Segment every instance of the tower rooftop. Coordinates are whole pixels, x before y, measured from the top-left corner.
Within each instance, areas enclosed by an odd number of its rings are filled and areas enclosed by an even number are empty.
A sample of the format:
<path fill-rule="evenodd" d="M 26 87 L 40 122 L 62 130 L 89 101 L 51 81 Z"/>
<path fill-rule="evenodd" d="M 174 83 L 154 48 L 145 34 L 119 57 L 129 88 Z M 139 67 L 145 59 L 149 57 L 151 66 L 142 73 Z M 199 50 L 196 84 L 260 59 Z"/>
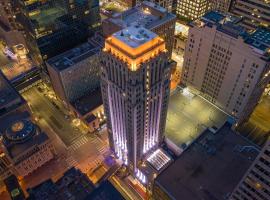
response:
<path fill-rule="evenodd" d="M 160 25 L 176 18 L 175 15 L 174 15 L 169 12 L 164 8 L 154 3 L 147 1 L 145 1 L 139 4 L 138 4 L 134 7 L 123 12 L 115 14 L 110 18 L 109 18 L 104 21 L 109 21 L 120 28 L 128 27 L 134 25 L 140 25 L 148 29 L 152 29 Z"/>
<path fill-rule="evenodd" d="M 132 48 L 136 48 L 152 40 L 157 37 L 158 37 L 157 34 L 154 33 L 140 26 L 131 26 L 129 27 L 124 29 L 113 34 L 113 37 L 117 38 L 119 40 L 127 45 Z"/>
<path fill-rule="evenodd" d="M 140 64 L 156 56 L 162 52 L 166 52 L 164 40 L 154 33 L 140 26 L 134 25 L 136 26 L 131 26 L 121 30 L 115 33 L 110 37 L 106 39 L 104 51 L 109 51 L 113 55 L 128 64 L 129 68 L 133 71 L 136 71 L 139 67 Z"/>

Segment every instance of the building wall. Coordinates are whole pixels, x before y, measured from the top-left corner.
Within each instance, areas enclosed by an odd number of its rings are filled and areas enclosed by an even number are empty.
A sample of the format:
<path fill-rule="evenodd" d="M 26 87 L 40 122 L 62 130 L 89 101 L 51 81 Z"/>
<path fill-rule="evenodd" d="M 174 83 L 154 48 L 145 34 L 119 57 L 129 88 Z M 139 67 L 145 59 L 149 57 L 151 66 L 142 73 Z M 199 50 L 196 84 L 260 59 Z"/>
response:
<path fill-rule="evenodd" d="M 186 38 L 179 35 L 175 35 L 174 38 L 174 47 L 173 51 L 177 54 L 182 53 L 185 49 L 186 42 L 187 40 Z"/>
<path fill-rule="evenodd" d="M 232 13 L 233 13 L 239 16 L 243 16 L 244 19 L 243 24 L 246 27 L 250 29 L 254 29 L 259 26 L 263 26 L 270 27 L 270 5 L 269 1 L 259 0 L 235 0 L 235 1 L 232 7 Z"/>
<path fill-rule="evenodd" d="M 230 200 L 244 200 L 248 199 L 265 200 L 269 200 L 270 198 L 270 138 L 269 138 L 264 147 L 252 165 L 238 185 L 232 194 L 230 198 Z"/>
<path fill-rule="evenodd" d="M 177 16 L 182 20 L 191 21 L 189 20 L 194 20 L 201 17 L 202 16 L 211 9 L 211 2 L 208 0 L 199 0 L 195 1 L 185 0 L 179 0 L 177 3 L 177 7 L 176 12 Z"/>
<path fill-rule="evenodd" d="M 231 6 L 232 0 L 211 0 L 212 8 L 212 10 L 221 11 L 219 12 L 227 13 L 229 10 Z"/>
<path fill-rule="evenodd" d="M 169 59 L 171 57 L 173 49 L 174 42 L 174 38 L 175 26 L 176 18 L 174 18 L 174 19 L 162 24 L 162 25 L 155 27 L 152 29 L 150 30 L 152 31 L 158 35 L 165 40 L 166 45 L 166 49 L 168 50 Z"/>
<path fill-rule="evenodd" d="M 30 174 L 31 173 L 46 163 L 54 157 L 54 149 L 51 143 L 49 142 L 45 142 L 47 143 L 42 144 L 34 148 L 37 148 L 37 151 L 33 154 L 22 161 L 16 164 L 17 163 L 14 164 L 14 168 L 17 176 L 21 176 L 23 177 Z M 13 162 L 16 162 L 16 161 L 13 160 Z M 27 152 L 24 153 L 27 154 Z M 23 157 L 25 156 L 23 155 L 22 155 Z"/>
<path fill-rule="evenodd" d="M 99 53 L 88 58 L 61 72 L 62 83 L 64 88 L 65 93 L 69 101 L 73 101 L 80 97 L 84 95 L 88 92 L 93 91 L 99 87 L 99 66 L 98 61 Z"/>
<path fill-rule="evenodd" d="M 99 5 L 99 0 L 93 0 L 75 1 L 65 0 L 68 13 L 72 16 L 72 18 L 81 20 L 86 23 L 92 28 L 98 28 L 100 24 Z"/>
<path fill-rule="evenodd" d="M 43 0 L 33 1 L 28 1 L 14 0 L 15 7 L 18 11 L 16 14 L 16 18 L 19 25 L 24 32 L 27 45 L 30 50 L 30 55 L 35 63 L 38 65 L 42 65 L 46 60 L 66 51 L 82 43 L 86 42 L 88 37 L 94 34 L 96 30 L 100 30 L 99 0 L 72 1 L 66 0 L 56 0 L 43 2 Z M 46 9 L 53 9 L 54 15 L 48 16 L 48 19 L 36 20 L 34 24 L 30 16 L 36 16 L 37 19 L 45 16 L 52 11 Z M 51 19 L 55 17 L 55 19 Z"/>
<path fill-rule="evenodd" d="M 93 91 L 99 87 L 99 65 L 98 60 L 99 54 L 96 54 L 85 59 L 71 66 L 66 69 L 59 72 L 52 66 L 48 65 L 48 69 L 51 79 L 52 84 L 55 91 L 59 98 L 63 100 L 67 104 L 81 97 L 87 93 Z"/>
<path fill-rule="evenodd" d="M 120 60 L 109 52 L 104 52 L 101 58 L 102 67 L 101 68 L 101 85 L 105 114 L 107 117 L 107 125 L 109 136 L 110 146 L 117 156 L 127 164 L 132 172 L 135 172 L 139 162 L 146 153 L 158 147 L 161 142 L 163 141 L 169 95 L 170 76 L 171 70 L 168 64 L 168 58 L 166 53 L 161 53 L 148 61 L 141 64 L 140 68 L 135 72 L 129 70 L 127 64 Z"/>
<path fill-rule="evenodd" d="M 11 161 L 9 159 L 1 149 L 0 150 L 1 151 L 0 158 L 0 189 L 1 187 L 1 181 L 5 179 L 12 174 L 12 170 L 10 168 L 11 165 Z M 1 146 L 0 148 L 2 148 Z"/>
<path fill-rule="evenodd" d="M 51 83 L 54 90 L 54 91 L 59 98 L 63 101 L 66 103 L 64 104 L 68 104 L 68 99 L 65 93 L 65 91 L 63 87 L 62 79 L 61 75 L 58 70 L 57 71 L 54 67 L 50 66 L 47 62 L 47 67 L 49 74 Z"/>
<path fill-rule="evenodd" d="M 263 89 L 268 81 L 263 79 L 268 78 L 263 76 L 269 69 L 269 63 L 261 58 L 261 55 L 255 52 L 249 45 L 245 43 L 241 37 L 235 38 L 222 32 L 216 30 L 215 26 L 211 28 L 207 26 L 199 27 L 196 26 L 190 29 L 185 51 L 184 60 L 182 82 L 187 85 L 195 88 L 200 91 L 204 96 L 204 97 L 224 110 L 228 113 L 236 117 L 237 121 L 241 121 L 248 117 L 253 110 L 258 101 L 261 96 Z"/>

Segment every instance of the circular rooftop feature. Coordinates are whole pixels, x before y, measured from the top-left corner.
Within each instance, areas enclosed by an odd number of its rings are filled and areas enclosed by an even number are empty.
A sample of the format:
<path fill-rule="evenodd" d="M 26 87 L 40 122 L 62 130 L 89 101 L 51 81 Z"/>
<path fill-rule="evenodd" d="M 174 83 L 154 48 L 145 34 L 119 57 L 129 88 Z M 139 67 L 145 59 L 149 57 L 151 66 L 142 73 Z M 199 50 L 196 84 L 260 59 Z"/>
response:
<path fill-rule="evenodd" d="M 22 130 L 24 127 L 24 123 L 20 121 L 15 123 L 11 126 L 11 130 L 14 132 L 17 132 Z"/>
<path fill-rule="evenodd" d="M 20 143 L 24 142 L 32 137 L 36 132 L 36 127 L 31 121 L 27 120 L 19 120 L 21 121 L 16 121 L 9 126 L 9 128 L 7 128 L 5 135 L 8 140 L 12 142 Z"/>

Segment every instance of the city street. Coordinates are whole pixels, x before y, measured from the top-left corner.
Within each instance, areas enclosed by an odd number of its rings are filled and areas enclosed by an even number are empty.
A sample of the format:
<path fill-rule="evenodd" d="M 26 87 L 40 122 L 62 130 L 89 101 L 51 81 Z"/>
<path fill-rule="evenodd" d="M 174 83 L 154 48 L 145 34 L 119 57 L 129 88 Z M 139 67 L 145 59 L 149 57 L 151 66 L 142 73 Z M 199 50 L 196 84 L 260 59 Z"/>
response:
<path fill-rule="evenodd" d="M 82 135 L 82 134 L 77 128 L 73 126 L 69 120 L 65 118 L 65 111 L 64 111 L 54 104 L 53 105 L 53 100 L 49 99 L 49 97 L 44 93 L 40 92 L 36 86 L 35 86 L 24 92 L 22 94 L 26 101 L 27 101 L 30 108 L 33 114 L 37 119 L 37 121 L 44 119 L 53 130 L 59 136 L 66 146 L 69 146 L 74 140 Z"/>
<path fill-rule="evenodd" d="M 28 176 L 23 179 L 24 188 L 32 187 L 49 178 L 56 180 L 62 176 L 62 175 L 68 168 L 75 167 L 79 168 L 83 173 L 92 173 L 103 161 L 106 156 L 110 155 L 108 143 L 106 127 L 95 133 L 89 133 L 80 127 L 76 127 L 72 122 L 72 116 L 68 116 L 69 112 L 61 103 L 61 102 L 54 99 L 50 91 L 45 90 L 41 90 L 42 84 L 39 84 L 22 93 L 23 97 L 25 98 L 29 105 L 37 124 L 41 127 L 42 130 L 46 132 L 52 141 L 56 151 L 56 157 L 44 166 L 38 169 Z"/>

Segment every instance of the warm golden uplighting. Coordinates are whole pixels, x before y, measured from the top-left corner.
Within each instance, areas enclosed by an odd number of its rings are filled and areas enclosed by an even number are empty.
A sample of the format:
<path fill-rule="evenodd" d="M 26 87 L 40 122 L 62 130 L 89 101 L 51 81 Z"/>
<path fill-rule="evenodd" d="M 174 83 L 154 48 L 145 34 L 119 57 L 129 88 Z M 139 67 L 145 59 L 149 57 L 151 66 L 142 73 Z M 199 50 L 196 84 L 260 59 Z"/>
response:
<path fill-rule="evenodd" d="M 114 38 L 113 36 L 106 39 L 104 51 L 108 51 L 112 54 L 128 64 L 129 68 L 131 71 L 135 71 L 139 69 L 140 64 L 156 56 L 162 52 L 168 52 L 165 48 L 165 43 L 163 39 L 159 37 L 156 37 L 134 48 L 123 42 L 115 37 Z"/>

